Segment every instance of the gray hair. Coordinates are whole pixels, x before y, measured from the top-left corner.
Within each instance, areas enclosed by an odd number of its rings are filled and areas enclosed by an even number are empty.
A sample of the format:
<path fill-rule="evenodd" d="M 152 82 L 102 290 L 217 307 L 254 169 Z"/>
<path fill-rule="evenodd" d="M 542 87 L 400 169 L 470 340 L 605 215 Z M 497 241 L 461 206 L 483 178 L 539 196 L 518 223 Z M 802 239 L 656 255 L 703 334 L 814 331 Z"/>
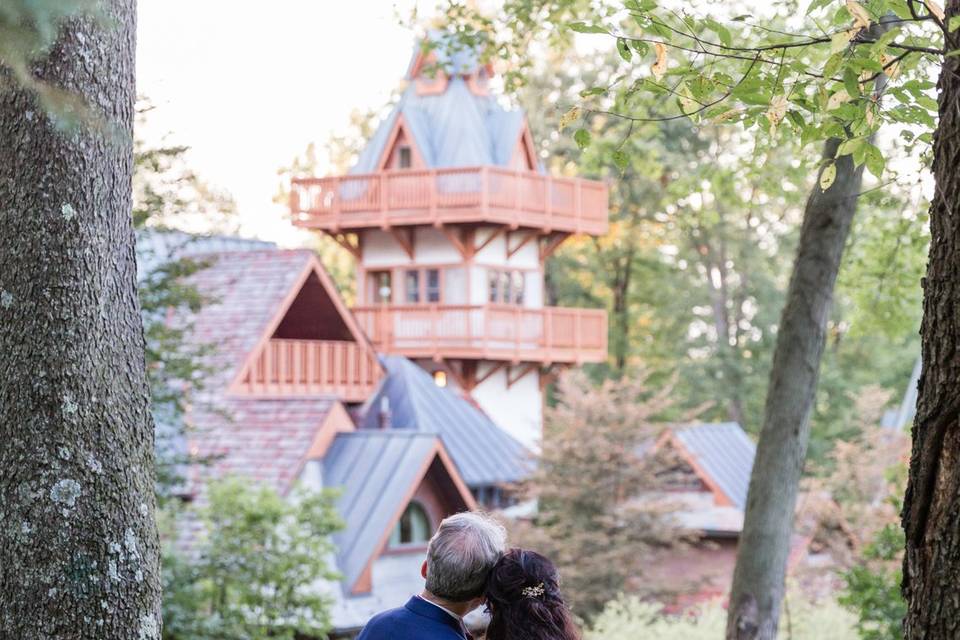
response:
<path fill-rule="evenodd" d="M 452 602 L 465 602 L 482 595 L 489 573 L 506 549 L 506 531 L 501 524 L 486 514 L 471 512 L 462 512 L 444 519 L 431 539 L 427 550 L 427 565 L 426 588 L 431 594 Z"/>

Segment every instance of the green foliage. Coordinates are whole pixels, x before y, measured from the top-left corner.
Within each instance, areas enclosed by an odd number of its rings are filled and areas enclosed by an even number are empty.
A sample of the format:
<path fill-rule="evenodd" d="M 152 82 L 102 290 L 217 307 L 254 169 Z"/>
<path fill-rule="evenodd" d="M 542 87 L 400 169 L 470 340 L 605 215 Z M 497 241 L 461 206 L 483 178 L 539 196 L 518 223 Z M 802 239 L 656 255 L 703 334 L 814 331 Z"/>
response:
<path fill-rule="evenodd" d="M 862 640 L 899 640 L 902 636 L 902 622 L 907 612 L 907 607 L 901 593 L 902 570 L 901 565 L 904 546 L 903 532 L 899 524 L 888 524 L 865 549 L 863 555 L 864 563 L 850 569 L 845 575 L 846 586 L 840 602 L 858 615 L 856 627 Z"/>
<path fill-rule="evenodd" d="M 726 611 L 720 602 L 714 602 L 683 615 L 665 616 L 660 606 L 632 597 L 623 597 L 609 603 L 592 627 L 584 635 L 584 640 L 711 640 L 724 637 L 726 621 Z M 858 638 L 851 615 L 831 600 L 812 602 L 798 595 L 792 595 L 786 600 L 784 618 L 781 623 L 779 637 L 785 640 L 854 640 Z"/>
<path fill-rule="evenodd" d="M 187 317 L 212 301 L 189 282 L 189 277 L 208 266 L 207 261 L 188 258 L 169 260 L 142 249 L 140 259 L 153 266 L 139 277 L 138 290 L 144 326 L 148 380 L 151 392 L 151 405 L 157 427 L 156 448 L 158 500 L 162 503 L 170 497 L 183 482 L 178 470 L 188 459 L 181 443 L 190 427 L 186 422 L 186 407 L 204 387 L 204 379 L 209 372 L 203 358 L 211 352 L 212 345 L 197 344 L 187 338 L 193 326 L 188 322 L 174 325 L 168 321 L 172 313 L 180 317 Z M 175 229 L 191 231 L 229 231 L 235 209 L 233 201 L 226 195 L 208 186 L 187 165 L 185 155 L 188 148 L 180 146 L 150 146 L 139 136 L 134 136 L 133 223 L 139 235 Z M 144 125 L 151 107 L 147 101 L 138 105 L 138 128 Z M 189 244 L 193 238 L 183 237 L 182 244 Z"/>
<path fill-rule="evenodd" d="M 560 378 L 558 405 L 546 412 L 543 445 L 536 471 L 524 489 L 528 497 L 538 499 L 538 511 L 533 523 L 520 523 L 512 533 L 516 545 L 540 550 L 557 564 L 563 579 L 564 592 L 576 614 L 588 620 L 601 611 L 606 603 L 628 588 L 635 588 L 653 551 L 667 549 L 684 539 L 671 519 L 673 505 L 646 498 L 663 488 L 661 473 L 674 461 L 666 451 L 641 456 L 637 453 L 657 437 L 664 426 L 658 419 L 669 405 L 670 387 L 650 392 L 645 375 L 639 374 L 632 379 L 593 386 L 579 371 Z M 646 582 L 642 592 L 650 594 L 660 587 Z"/>
<path fill-rule="evenodd" d="M 605 85 L 620 73 L 620 56 L 604 55 L 576 57 L 566 53 L 562 62 L 551 58 L 530 72 L 520 97 L 550 169 L 559 174 L 575 173 L 607 181 L 611 188 L 610 233 L 598 239 L 573 238 L 547 264 L 547 294 L 553 304 L 608 308 L 611 363 L 591 368 L 595 378 L 621 376 L 626 367 L 642 362 L 656 371 L 654 380 L 676 373 L 674 414 L 714 402 L 698 415 L 705 420 L 735 420 L 754 433 L 761 423 L 772 352 L 804 203 L 813 182 L 798 140 L 787 140 L 772 148 L 748 133 L 706 122 L 694 127 L 686 120 L 644 123 L 593 119 L 592 144 L 581 152 L 568 136 L 556 134 L 571 114 L 562 107 L 592 85 Z M 899 398 L 916 356 L 919 300 L 918 277 L 925 259 L 926 234 L 911 191 L 912 185 L 896 183 L 864 193 L 837 291 L 812 426 L 811 456 L 823 460 L 834 439 L 856 431 L 855 399 L 864 385 L 881 384 Z M 649 100 L 639 95 L 632 100 L 636 107 Z M 574 120 L 583 114 L 575 107 Z"/>
<path fill-rule="evenodd" d="M 317 590 L 319 581 L 337 580 L 338 576 L 327 566 L 334 549 L 329 536 L 343 526 L 334 508 L 335 495 L 330 492 L 300 492 L 290 498 L 282 497 L 268 487 L 252 485 L 236 479 L 228 479 L 208 485 L 209 505 L 198 513 L 206 534 L 187 553 L 177 554 L 175 540 L 164 545 L 164 576 L 163 637 L 167 640 L 291 640 L 301 634 L 322 638 L 330 629 L 329 598 Z"/>

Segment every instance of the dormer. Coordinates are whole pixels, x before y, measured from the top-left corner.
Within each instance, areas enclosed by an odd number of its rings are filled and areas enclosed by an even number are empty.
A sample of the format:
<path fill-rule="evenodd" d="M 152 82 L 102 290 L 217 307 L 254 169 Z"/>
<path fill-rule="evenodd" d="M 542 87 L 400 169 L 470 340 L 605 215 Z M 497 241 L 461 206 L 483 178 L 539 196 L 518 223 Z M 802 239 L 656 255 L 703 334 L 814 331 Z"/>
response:
<path fill-rule="evenodd" d="M 244 396 L 314 396 L 333 395 L 348 403 L 362 402 L 371 394 L 382 375 L 382 370 L 374 350 L 340 299 L 332 282 L 315 257 L 310 253 L 304 260 L 301 273 L 276 308 L 272 318 L 260 334 L 260 338 L 245 360 L 230 388 L 232 394 Z"/>

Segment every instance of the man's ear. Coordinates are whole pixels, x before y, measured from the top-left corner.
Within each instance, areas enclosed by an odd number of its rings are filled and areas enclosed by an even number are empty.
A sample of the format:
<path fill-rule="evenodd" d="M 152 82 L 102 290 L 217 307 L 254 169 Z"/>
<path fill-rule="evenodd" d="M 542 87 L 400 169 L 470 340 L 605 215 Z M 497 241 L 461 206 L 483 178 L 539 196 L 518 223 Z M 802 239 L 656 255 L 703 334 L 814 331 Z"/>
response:
<path fill-rule="evenodd" d="M 427 562 L 426 560 L 422 563 L 421 570 L 421 575 L 425 580 L 427 576 Z"/>

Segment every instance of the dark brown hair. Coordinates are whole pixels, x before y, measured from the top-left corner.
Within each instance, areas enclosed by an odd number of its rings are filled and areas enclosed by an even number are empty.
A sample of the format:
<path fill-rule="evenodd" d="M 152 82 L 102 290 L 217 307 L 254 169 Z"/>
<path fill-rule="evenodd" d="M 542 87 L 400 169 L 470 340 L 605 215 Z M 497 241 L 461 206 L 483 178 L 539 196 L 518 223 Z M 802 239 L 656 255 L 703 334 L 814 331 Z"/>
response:
<path fill-rule="evenodd" d="M 551 561 L 536 552 L 519 549 L 510 549 L 496 564 L 490 574 L 485 592 L 487 608 L 491 618 L 486 634 L 486 640 L 511 640 L 519 638 L 526 640 L 579 640 L 580 637 L 559 587 L 559 575 Z"/>

